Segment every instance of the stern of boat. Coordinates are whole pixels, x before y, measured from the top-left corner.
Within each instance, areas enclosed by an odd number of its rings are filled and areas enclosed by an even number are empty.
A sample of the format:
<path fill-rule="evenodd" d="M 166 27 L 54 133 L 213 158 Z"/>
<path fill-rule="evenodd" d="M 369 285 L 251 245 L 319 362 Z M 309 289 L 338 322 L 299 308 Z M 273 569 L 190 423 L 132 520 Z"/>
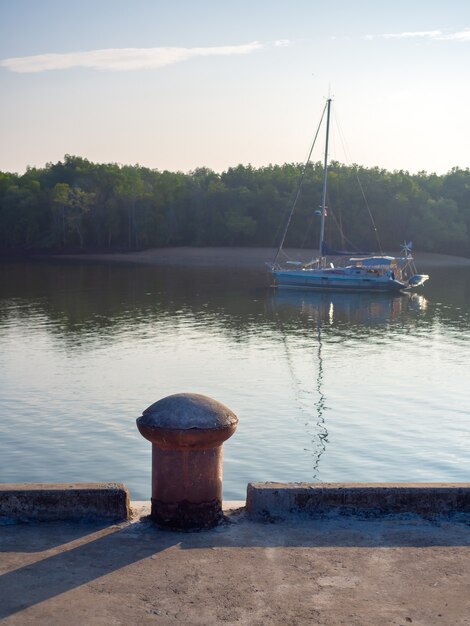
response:
<path fill-rule="evenodd" d="M 414 288 L 422 285 L 429 279 L 429 275 L 423 274 L 413 274 L 408 280 L 408 287 L 410 288 Z"/>

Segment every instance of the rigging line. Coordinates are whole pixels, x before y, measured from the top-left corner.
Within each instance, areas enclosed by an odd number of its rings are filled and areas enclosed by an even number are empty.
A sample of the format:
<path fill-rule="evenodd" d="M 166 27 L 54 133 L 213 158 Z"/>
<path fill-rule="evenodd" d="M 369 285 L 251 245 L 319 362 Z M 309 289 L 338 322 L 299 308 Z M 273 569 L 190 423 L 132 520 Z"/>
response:
<path fill-rule="evenodd" d="M 380 253 L 383 254 L 383 252 L 379 235 L 373 216 L 368 203 L 363 189 L 362 184 L 358 176 L 357 167 L 355 167 L 355 172 L 357 181 L 360 189 L 370 217 L 376 237 Z"/>
<path fill-rule="evenodd" d="M 278 224 L 278 226 L 273 240 L 274 242 L 275 243 L 278 238 L 278 236 L 281 230 L 283 220 L 280 220 Z"/>
<path fill-rule="evenodd" d="M 353 167 L 356 179 L 364 201 L 374 230 L 378 245 L 380 254 L 383 254 L 383 252 L 379 235 L 375 222 L 361 182 L 358 173 L 358 166 L 355 164 L 351 164 L 351 158 L 350 153 L 345 140 L 339 120 L 335 112 L 333 112 L 334 120 L 338 129 L 338 132 L 348 165 Z"/>
<path fill-rule="evenodd" d="M 280 253 L 282 253 L 287 260 L 290 261 L 292 260 L 290 256 L 283 250 L 281 250 Z"/>
<path fill-rule="evenodd" d="M 328 194 L 328 208 L 335 224 L 342 238 L 353 250 L 357 250 L 358 246 L 351 241 L 345 234 L 341 225 L 338 221 L 336 217 L 335 212 L 332 207 L 329 196 Z"/>
<path fill-rule="evenodd" d="M 301 249 L 304 249 L 306 244 L 307 239 L 310 233 L 310 232 L 314 219 L 315 216 L 312 216 L 309 222 L 305 231 L 305 233 L 300 246 Z"/>
<path fill-rule="evenodd" d="M 276 263 L 278 257 L 282 249 L 292 218 L 294 212 L 298 201 L 309 162 L 318 136 L 325 113 L 327 109 L 328 103 L 326 103 L 322 113 L 321 118 L 312 143 L 308 156 L 303 168 L 299 182 L 297 192 L 295 198 L 280 244 L 277 252 L 273 261 L 273 264 Z"/>

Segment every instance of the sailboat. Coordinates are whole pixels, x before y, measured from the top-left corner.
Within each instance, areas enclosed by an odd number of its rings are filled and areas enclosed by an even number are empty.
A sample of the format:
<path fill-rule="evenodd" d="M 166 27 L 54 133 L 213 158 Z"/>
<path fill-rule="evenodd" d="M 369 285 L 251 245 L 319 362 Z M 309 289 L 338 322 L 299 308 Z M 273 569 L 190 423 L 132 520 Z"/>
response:
<path fill-rule="evenodd" d="M 403 245 L 401 255 L 397 257 L 371 253 L 357 253 L 335 250 L 325 242 L 325 219 L 327 211 L 328 148 L 330 128 L 330 115 L 332 98 L 328 98 L 322 116 L 322 121 L 326 110 L 326 136 L 325 143 L 321 210 L 316 212 L 321 216 L 319 247 L 319 256 L 307 262 L 287 261 L 282 266 L 279 260 L 295 206 L 299 196 L 308 161 L 305 166 L 291 213 L 282 237 L 280 245 L 273 261 L 269 266 L 275 287 L 283 288 L 326 290 L 395 292 L 412 289 L 421 285 L 430 277 L 425 274 L 418 274 L 412 254 L 412 243 L 406 241 Z"/>

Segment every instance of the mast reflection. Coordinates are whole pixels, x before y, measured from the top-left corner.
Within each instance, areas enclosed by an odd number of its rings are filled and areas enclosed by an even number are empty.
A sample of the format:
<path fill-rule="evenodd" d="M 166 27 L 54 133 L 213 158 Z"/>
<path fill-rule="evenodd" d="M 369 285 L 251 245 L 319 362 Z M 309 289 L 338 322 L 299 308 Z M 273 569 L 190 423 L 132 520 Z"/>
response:
<path fill-rule="evenodd" d="M 302 422 L 310 445 L 304 449 L 311 454 L 311 478 L 315 481 L 321 481 L 321 460 L 326 451 L 329 442 L 327 425 L 328 409 L 325 381 L 324 342 L 337 341 L 339 336 L 344 337 L 344 329 L 355 336 L 381 331 L 392 322 L 414 310 L 426 310 L 427 300 L 421 294 L 390 294 L 299 292 L 279 290 L 270 294 L 268 305 L 278 328 L 283 345 L 293 393 L 300 414 L 307 420 Z M 303 365 L 313 364 L 314 374 L 304 383 L 295 365 L 300 354 Z M 293 327 L 298 329 L 299 323 L 306 332 L 302 332 L 302 342 L 298 341 L 298 333 L 292 333 Z M 306 362 L 305 355 L 310 356 Z"/>

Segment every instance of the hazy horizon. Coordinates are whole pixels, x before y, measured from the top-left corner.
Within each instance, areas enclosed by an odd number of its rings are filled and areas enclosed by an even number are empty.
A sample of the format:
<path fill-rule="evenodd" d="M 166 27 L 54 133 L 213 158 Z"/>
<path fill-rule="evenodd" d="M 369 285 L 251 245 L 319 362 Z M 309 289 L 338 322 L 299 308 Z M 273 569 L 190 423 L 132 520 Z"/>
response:
<path fill-rule="evenodd" d="M 0 126 L 1 145 L 0 170 L 23 173 L 28 166 L 41 168 L 70 154 L 99 163 L 137 164 L 153 169 L 188 172 L 202 166 L 220 172 L 239 164 L 257 167 L 304 161 L 327 95 L 334 96 L 334 109 L 347 142 L 346 151 L 340 138 L 332 142 L 330 157 L 344 163 L 395 170 L 444 174 L 454 167 L 469 168 L 468 138 L 470 134 L 468 66 L 470 46 L 470 5 L 454 0 L 444 5 L 436 1 L 399 2 L 378 8 L 372 0 L 362 0 L 353 5 L 341 0 L 330 9 L 306 0 L 294 0 L 288 6 L 277 0 L 265 0 L 218 3 L 177 0 L 170 5 L 164 2 L 107 0 L 96 3 L 86 0 L 75 6 L 52 0 L 19 0 L 13 4 L 0 0 L 0 82 L 2 91 Z M 321 147 L 312 159 L 321 159 Z"/>

